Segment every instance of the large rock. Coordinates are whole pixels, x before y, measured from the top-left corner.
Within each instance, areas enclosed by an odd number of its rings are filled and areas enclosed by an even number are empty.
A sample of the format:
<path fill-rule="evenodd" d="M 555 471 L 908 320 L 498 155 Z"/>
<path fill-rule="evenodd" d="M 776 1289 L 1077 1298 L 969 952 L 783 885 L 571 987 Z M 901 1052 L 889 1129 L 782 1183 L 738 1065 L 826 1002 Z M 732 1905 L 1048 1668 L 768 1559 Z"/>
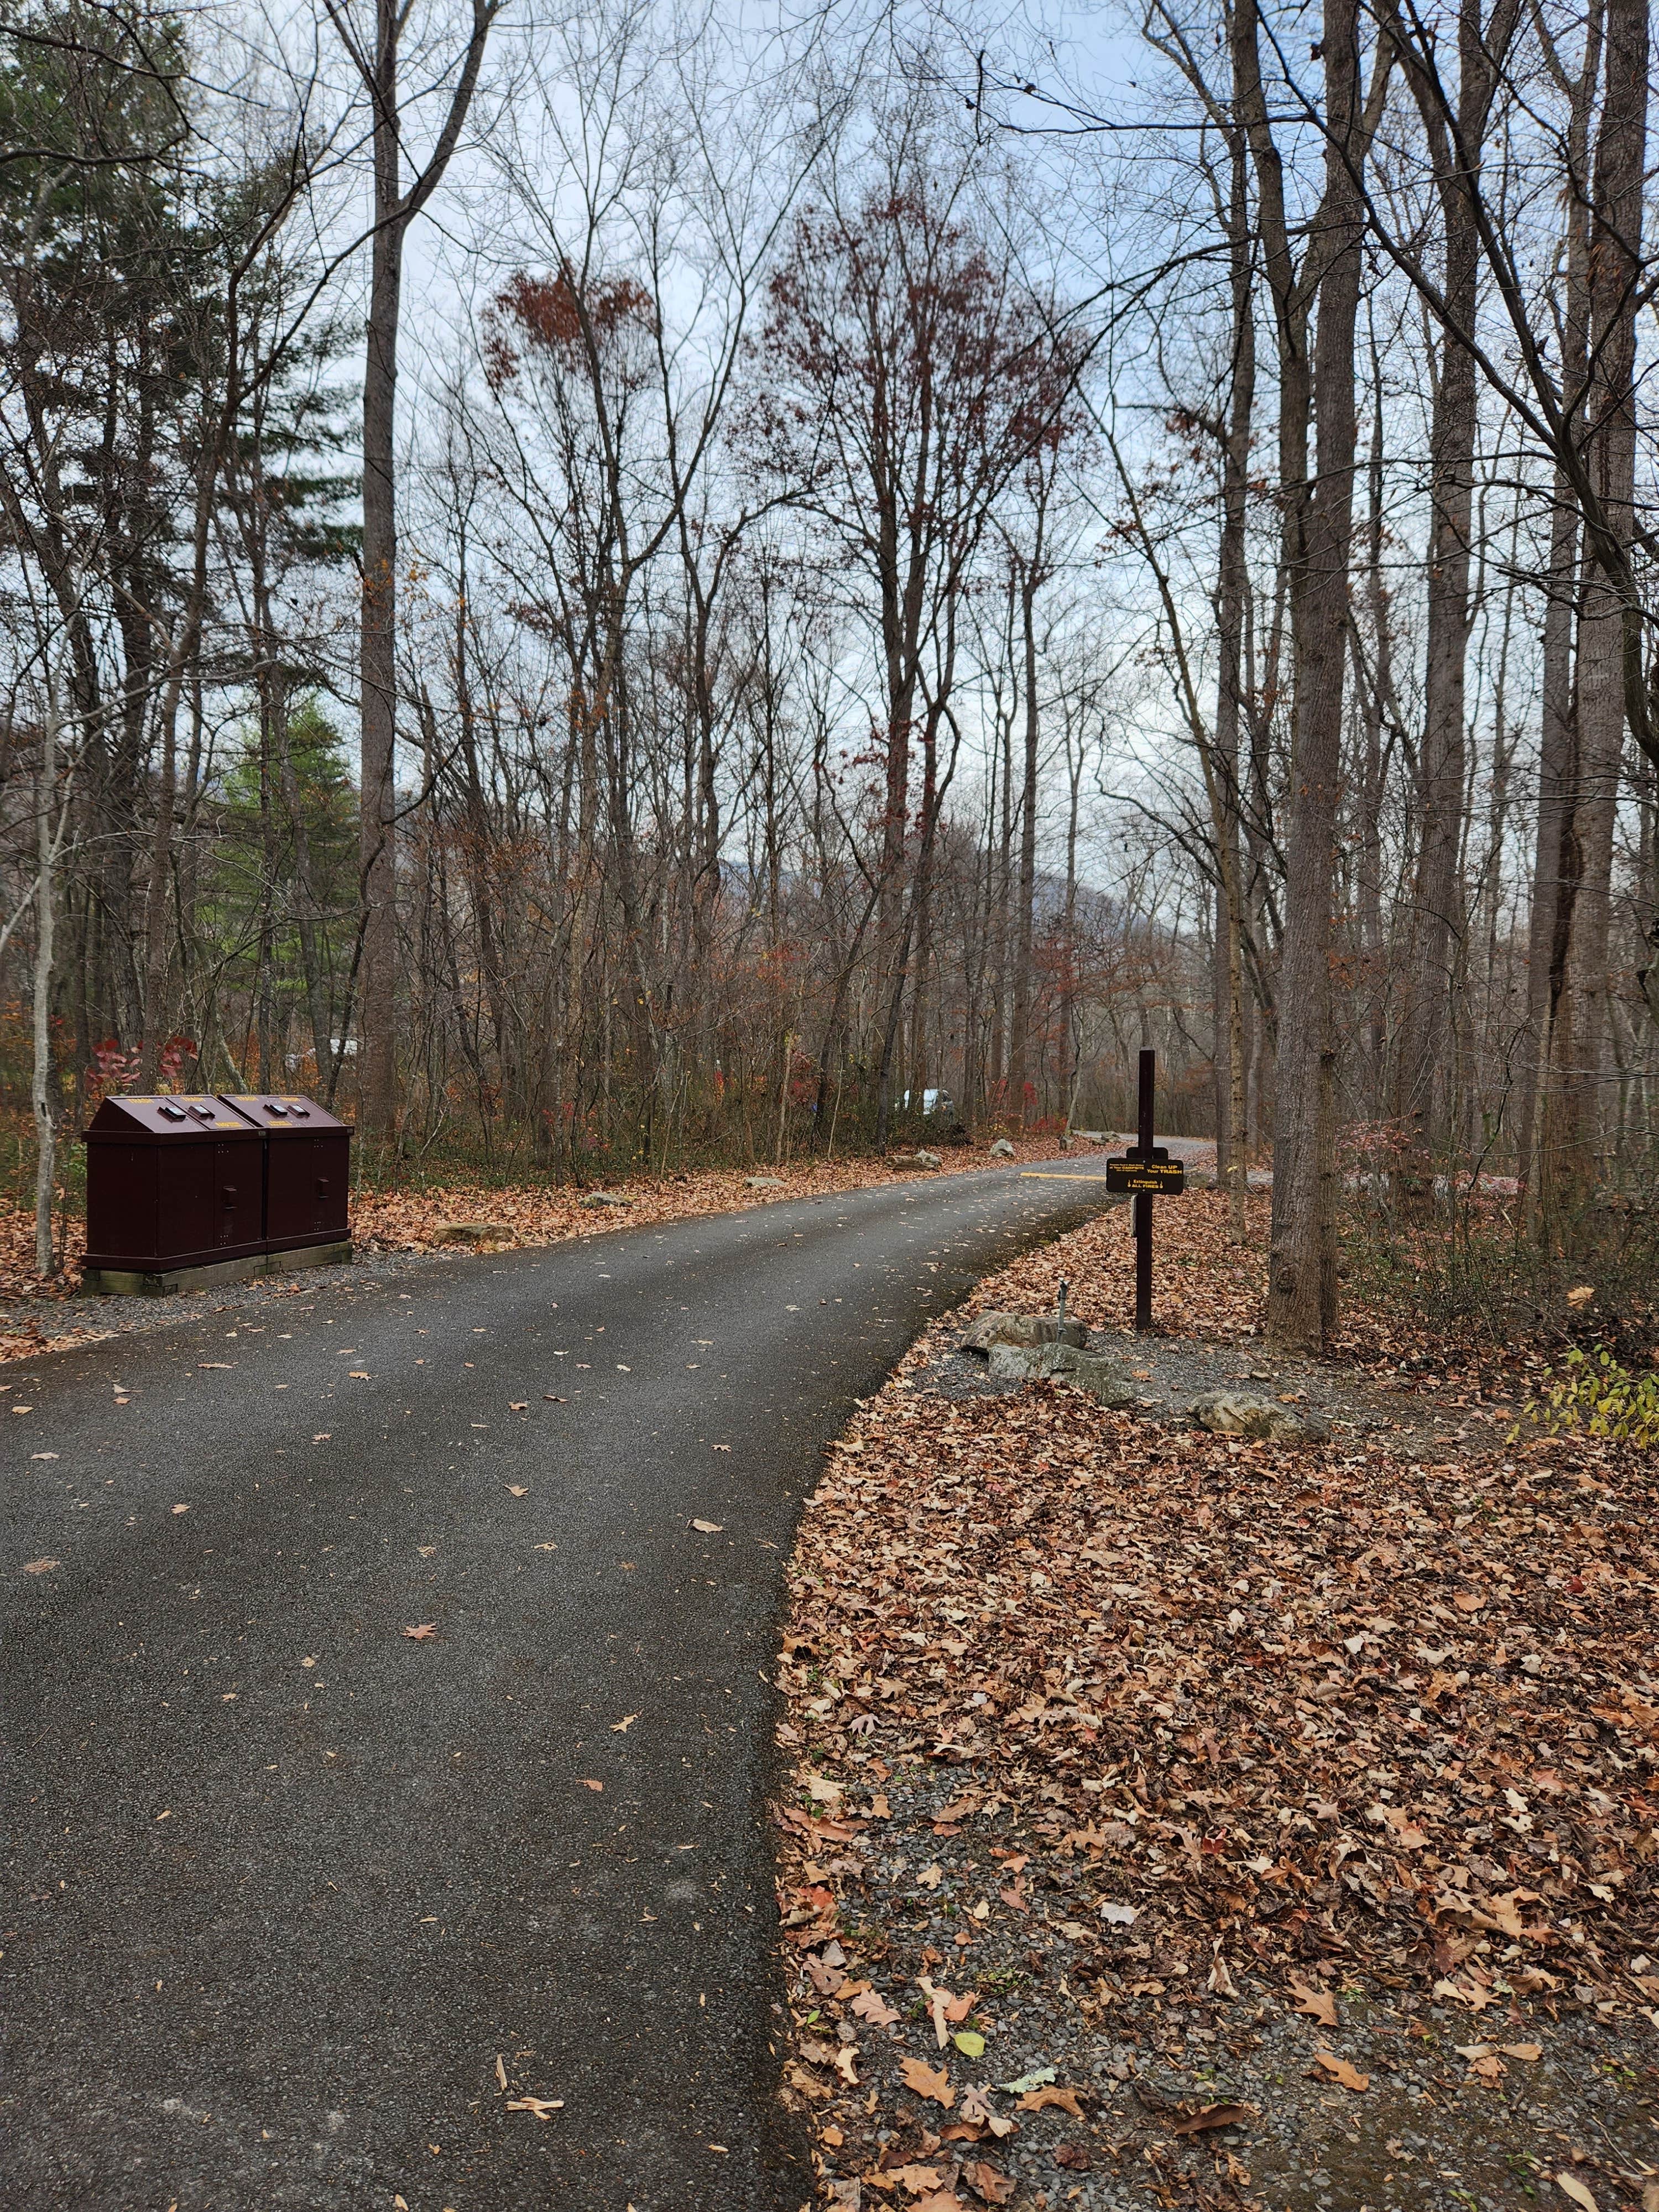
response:
<path fill-rule="evenodd" d="M 594 1190 L 585 1194 L 579 1202 L 582 1207 L 588 1209 L 615 1208 L 628 1208 L 635 1202 L 628 1198 L 605 1190 Z"/>
<path fill-rule="evenodd" d="M 914 1154 L 896 1154 L 890 1156 L 890 1164 L 901 1168 L 917 1168 L 930 1171 L 937 1171 L 942 1169 L 942 1159 L 939 1154 L 920 1147 Z"/>
<path fill-rule="evenodd" d="M 1082 1350 L 1089 1342 L 1088 1327 L 1073 1319 L 1061 1320 L 1056 1316 L 1025 1316 L 996 1310 L 978 1316 L 963 1337 L 962 1350 L 988 1355 L 995 1346 L 1031 1346 L 1058 1342 Z"/>
<path fill-rule="evenodd" d="M 1000 1342 L 991 1349 L 988 1370 L 993 1377 L 1007 1380 L 1054 1379 L 1086 1393 L 1106 1408 L 1123 1408 L 1138 1403 L 1139 1391 L 1133 1380 L 1112 1358 L 1080 1350 L 1071 1344 L 1051 1342 L 1028 1346 Z"/>
<path fill-rule="evenodd" d="M 475 1248 L 491 1243 L 516 1243 L 516 1232 L 510 1225 L 496 1223 L 473 1221 L 443 1224 L 434 1231 L 431 1242 L 434 1246 L 461 1245 Z"/>
<path fill-rule="evenodd" d="M 775 1176 L 756 1174 L 745 1176 L 745 1187 L 751 1188 L 774 1188 L 785 1187 L 784 1179 Z"/>
<path fill-rule="evenodd" d="M 989 1147 L 989 1157 L 1011 1159 L 1017 1157 L 1016 1148 L 1011 1141 L 1005 1138 L 999 1138 Z"/>
<path fill-rule="evenodd" d="M 989 1348 L 988 1373 L 994 1378 L 1006 1380 L 1023 1380 L 1036 1376 L 1040 1370 L 1041 1351 L 1039 1347 L 1022 1346 L 1007 1342 L 997 1342 Z"/>
<path fill-rule="evenodd" d="M 1198 1398 L 1189 1410 L 1197 1425 L 1212 1432 L 1283 1443 L 1320 1443 L 1328 1440 L 1328 1431 L 1318 1420 L 1297 1414 L 1286 1407 L 1239 1393 L 1216 1391 Z"/>

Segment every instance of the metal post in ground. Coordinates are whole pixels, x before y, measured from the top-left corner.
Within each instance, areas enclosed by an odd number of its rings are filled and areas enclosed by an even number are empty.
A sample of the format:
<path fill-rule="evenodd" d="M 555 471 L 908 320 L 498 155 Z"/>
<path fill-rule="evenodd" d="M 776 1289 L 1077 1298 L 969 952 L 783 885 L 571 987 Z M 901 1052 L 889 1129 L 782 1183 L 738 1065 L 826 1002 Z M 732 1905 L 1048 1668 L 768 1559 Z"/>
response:
<path fill-rule="evenodd" d="M 1133 1232 L 1136 1247 L 1136 1330 L 1147 1331 L 1152 1328 L 1152 1193 L 1138 1191 L 1133 1197 Z M 1154 1113 L 1155 1050 L 1144 1048 L 1139 1054 L 1139 1113 L 1138 1152 L 1141 1160 L 1151 1162 L 1155 1145 Z"/>

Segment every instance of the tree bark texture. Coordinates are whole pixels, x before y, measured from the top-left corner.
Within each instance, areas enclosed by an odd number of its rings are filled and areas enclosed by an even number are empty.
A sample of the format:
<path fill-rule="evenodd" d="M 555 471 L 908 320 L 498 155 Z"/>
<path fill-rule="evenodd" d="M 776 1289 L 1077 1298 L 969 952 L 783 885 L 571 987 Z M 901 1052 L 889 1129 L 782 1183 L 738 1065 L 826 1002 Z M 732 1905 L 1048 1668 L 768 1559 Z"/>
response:
<path fill-rule="evenodd" d="M 1313 369 L 1316 480 L 1308 502 L 1297 644 L 1293 748 L 1275 1107 L 1274 1178 L 1267 1306 L 1268 1337 L 1284 1348 L 1318 1349 L 1334 1325 L 1336 1311 L 1334 1106 L 1331 957 L 1336 824 L 1341 774 L 1344 685 L 1349 645 L 1348 583 L 1356 430 L 1354 349 L 1361 272 L 1361 209 L 1356 173 L 1362 157 L 1356 0 L 1326 0 L 1323 35 L 1327 89 L 1325 193 L 1312 250 L 1322 251 Z"/>

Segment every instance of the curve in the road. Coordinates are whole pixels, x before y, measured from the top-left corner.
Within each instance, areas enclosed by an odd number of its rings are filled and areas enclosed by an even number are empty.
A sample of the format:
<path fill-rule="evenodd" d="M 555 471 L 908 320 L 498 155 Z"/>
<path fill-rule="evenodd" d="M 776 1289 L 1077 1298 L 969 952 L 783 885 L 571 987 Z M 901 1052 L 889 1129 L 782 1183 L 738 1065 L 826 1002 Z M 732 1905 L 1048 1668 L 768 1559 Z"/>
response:
<path fill-rule="evenodd" d="M 763 1802 L 772 1757 L 769 1672 L 785 1558 L 823 1447 L 928 1317 L 1015 1252 L 1098 1209 L 1103 1191 L 1007 1171 L 879 1188 L 498 1257 L 305 1282 L 294 1296 L 9 1370 L 6 1656 L 9 1889 L 0 1958 L 8 2042 L 0 2198 L 14 2212 L 542 2212 L 792 2211 L 810 2196 L 810 2170 L 777 2101 L 776 1929 Z"/>

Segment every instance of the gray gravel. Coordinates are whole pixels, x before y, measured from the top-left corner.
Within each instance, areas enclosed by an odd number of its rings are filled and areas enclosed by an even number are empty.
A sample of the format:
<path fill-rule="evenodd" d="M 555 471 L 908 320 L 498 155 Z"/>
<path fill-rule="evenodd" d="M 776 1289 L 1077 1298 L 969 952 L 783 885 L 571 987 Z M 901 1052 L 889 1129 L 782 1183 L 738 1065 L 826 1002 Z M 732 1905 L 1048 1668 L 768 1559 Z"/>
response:
<path fill-rule="evenodd" d="M 969 1777 L 901 1769 L 884 1786 L 893 1815 L 860 1839 L 867 1869 L 861 1909 L 844 1909 L 848 1972 L 868 1977 L 906 2016 L 895 2028 L 861 2033 L 861 2077 L 883 2087 L 867 2132 L 836 2154 L 836 2171 L 855 2175 L 883 2154 L 892 2166 L 922 2158 L 971 2204 L 962 2166 L 983 2157 L 1018 2181 L 1012 2212 L 1074 2205 L 1082 2212 L 1146 2212 L 1148 2206 L 1266 2207 L 1278 2212 L 1474 2212 L 1571 2203 L 1552 2177 L 1561 2171 L 1582 2180 L 1602 2212 L 1636 2212 L 1659 2160 L 1659 2036 L 1638 2016 L 1609 2020 L 1569 1996 L 1481 2018 L 1413 1993 L 1341 1992 L 1334 2030 L 1287 2010 L 1285 1990 L 1241 1977 L 1231 2002 L 1174 1980 L 1135 1997 L 1098 1979 L 1107 1967 L 1122 1989 L 1158 1978 L 1158 1956 L 1131 1926 L 1070 1940 L 1060 1926 L 1094 1921 L 1092 1889 L 1101 1875 L 1054 1850 L 1037 1819 L 1016 1824 L 1007 1810 L 969 1816 L 956 1836 L 940 1836 L 932 1823 Z M 993 2100 L 1019 2127 L 1009 2142 L 965 2147 L 942 2138 L 948 2117 L 903 2092 L 898 2057 L 938 2055 L 915 1982 L 927 1948 L 940 1955 L 932 1977 L 951 1989 L 981 1990 L 988 2051 L 972 2070 L 952 2053 L 951 2072 L 1001 2084 L 1050 2067 L 1058 2083 L 1083 2092 L 1084 2121 L 1056 2109 L 1026 2114 L 1010 2094 Z M 981 1931 L 962 1914 L 995 1870 L 992 1847 L 1028 1853 L 1029 1918 L 1000 1914 Z M 1538 2062 L 1507 2057 L 1497 2084 L 1477 2081 L 1457 2046 L 1540 2044 Z M 1231 2102 L 1249 2108 L 1237 2124 L 1182 2139 L 1172 2131 L 1182 2116 Z M 1364 2093 L 1337 2086 L 1313 2062 L 1321 2051 L 1345 2059 L 1370 2081 Z M 915 1878 L 934 1865 L 944 1878 L 929 1888 Z M 866 2187 L 864 2208 L 887 2200 Z M 955 1938 L 973 1930 L 965 1955 Z"/>

